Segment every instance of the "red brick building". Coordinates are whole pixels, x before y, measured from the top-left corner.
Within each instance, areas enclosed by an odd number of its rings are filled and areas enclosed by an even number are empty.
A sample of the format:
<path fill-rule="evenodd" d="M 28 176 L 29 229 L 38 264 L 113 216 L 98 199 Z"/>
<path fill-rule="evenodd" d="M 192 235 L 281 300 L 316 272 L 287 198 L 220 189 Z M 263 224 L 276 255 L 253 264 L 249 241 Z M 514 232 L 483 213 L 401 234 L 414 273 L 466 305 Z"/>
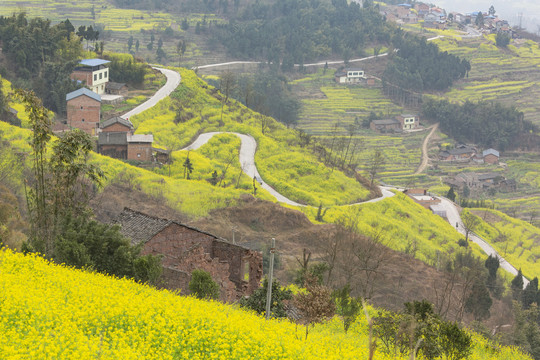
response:
<path fill-rule="evenodd" d="M 142 134 L 133 135 L 127 134 L 127 160 L 135 160 L 147 162 L 147 161 L 153 161 L 152 152 L 153 135 L 149 134 L 150 135 Z"/>
<path fill-rule="evenodd" d="M 101 114 L 101 96 L 95 93 L 86 88 L 81 88 L 66 95 L 67 107 L 67 124 L 71 127 L 80 129 L 91 135 L 96 135 L 100 120 Z"/>
<path fill-rule="evenodd" d="M 231 302 L 250 294 L 258 288 L 262 275 L 262 254 L 243 246 L 233 244 L 221 238 L 178 222 L 154 217 L 126 208 L 115 222 L 121 225 L 121 233 L 130 239 L 133 245 L 144 244 L 142 254 L 163 255 L 162 262 L 164 270 L 162 277 L 162 287 L 173 290 L 180 289 L 183 294 L 189 294 L 188 284 L 193 270 L 200 269 L 207 271 L 220 286 L 221 300 Z"/>
<path fill-rule="evenodd" d="M 499 162 L 500 153 L 496 150 L 491 148 L 484 151 L 483 152 L 483 157 L 484 163 L 494 164 L 498 164 Z"/>

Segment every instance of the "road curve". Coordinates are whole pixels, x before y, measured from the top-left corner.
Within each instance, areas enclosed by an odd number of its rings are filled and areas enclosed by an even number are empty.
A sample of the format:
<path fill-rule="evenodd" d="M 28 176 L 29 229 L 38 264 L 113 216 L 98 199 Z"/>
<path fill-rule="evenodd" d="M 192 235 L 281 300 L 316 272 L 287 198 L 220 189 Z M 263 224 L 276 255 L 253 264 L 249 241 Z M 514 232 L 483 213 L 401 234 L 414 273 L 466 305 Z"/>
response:
<path fill-rule="evenodd" d="M 476 244 L 488 255 L 496 256 L 500 262 L 500 267 L 514 276 L 518 275 L 518 270 L 498 253 L 495 249 L 484 240 L 475 234 L 469 234 L 470 240 Z M 464 225 L 456 205 L 448 199 L 443 197 L 436 197 L 441 200 L 441 205 L 445 208 L 448 220 L 451 225 L 455 227 L 458 232 L 464 235 L 466 233 Z M 524 287 L 530 282 L 523 276 Z"/>
<path fill-rule="evenodd" d="M 152 67 L 165 75 L 167 79 L 166 84 L 162 87 L 149 99 L 145 102 L 121 116 L 122 118 L 127 119 L 144 111 L 156 105 L 160 101 L 171 94 L 176 88 L 180 84 L 181 78 L 180 74 L 175 71 L 163 68 L 157 67 Z"/>
<path fill-rule="evenodd" d="M 261 187 L 269 192 L 279 202 L 294 206 L 302 207 L 307 206 L 289 199 L 278 192 L 263 180 L 255 165 L 255 155 L 257 147 L 257 142 L 252 136 L 233 132 L 210 132 L 199 135 L 197 139 L 191 144 L 181 150 L 195 150 L 207 143 L 213 136 L 224 133 L 236 135 L 241 139 L 241 143 L 239 159 L 243 172 L 251 178 L 256 177 L 259 181 Z M 349 205 L 376 202 L 395 195 L 390 190 L 390 188 L 385 187 L 381 187 L 382 196 L 377 198 L 362 202 L 351 204 Z"/>

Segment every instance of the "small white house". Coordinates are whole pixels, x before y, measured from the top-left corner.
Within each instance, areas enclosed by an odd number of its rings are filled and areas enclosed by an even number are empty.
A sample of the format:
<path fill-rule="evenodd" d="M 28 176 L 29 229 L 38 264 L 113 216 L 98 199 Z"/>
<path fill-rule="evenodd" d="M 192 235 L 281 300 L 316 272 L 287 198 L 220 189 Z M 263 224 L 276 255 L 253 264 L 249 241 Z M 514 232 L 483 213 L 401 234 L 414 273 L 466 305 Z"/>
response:
<path fill-rule="evenodd" d="M 362 81 L 366 79 L 365 73 L 363 69 L 357 68 L 347 68 L 342 71 L 338 72 L 335 73 L 335 78 L 336 82 L 341 83 L 357 83 Z"/>

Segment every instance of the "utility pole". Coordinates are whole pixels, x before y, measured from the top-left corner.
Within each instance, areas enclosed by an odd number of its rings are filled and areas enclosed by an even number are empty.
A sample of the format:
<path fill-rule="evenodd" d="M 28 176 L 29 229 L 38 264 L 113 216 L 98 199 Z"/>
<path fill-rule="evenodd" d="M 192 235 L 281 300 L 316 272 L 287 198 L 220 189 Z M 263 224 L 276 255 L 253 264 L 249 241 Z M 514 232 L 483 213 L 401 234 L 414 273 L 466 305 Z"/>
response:
<path fill-rule="evenodd" d="M 272 295 L 273 273 L 274 260 L 275 246 L 275 238 L 272 238 L 272 246 L 270 249 L 270 259 L 268 279 L 267 293 L 266 306 L 266 319 L 270 319 L 270 312 Z"/>

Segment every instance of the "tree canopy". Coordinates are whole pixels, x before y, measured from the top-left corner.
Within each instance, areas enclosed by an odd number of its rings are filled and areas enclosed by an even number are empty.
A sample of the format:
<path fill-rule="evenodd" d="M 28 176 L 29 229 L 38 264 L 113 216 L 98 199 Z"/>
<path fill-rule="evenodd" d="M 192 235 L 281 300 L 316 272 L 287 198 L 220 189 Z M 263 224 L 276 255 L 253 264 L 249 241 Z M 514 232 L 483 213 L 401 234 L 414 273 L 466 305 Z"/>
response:
<path fill-rule="evenodd" d="M 524 114 L 514 107 L 508 107 L 496 102 L 482 102 L 474 103 L 467 100 L 463 105 L 450 103 L 446 100 L 437 100 L 429 99 L 423 103 L 422 113 L 424 117 L 440 123 L 441 130 L 461 142 L 471 142 L 486 147 L 493 147 L 502 150 L 520 145 L 519 142 L 513 141 L 516 137 L 531 130 L 535 131 L 534 125 L 524 119 Z"/>

